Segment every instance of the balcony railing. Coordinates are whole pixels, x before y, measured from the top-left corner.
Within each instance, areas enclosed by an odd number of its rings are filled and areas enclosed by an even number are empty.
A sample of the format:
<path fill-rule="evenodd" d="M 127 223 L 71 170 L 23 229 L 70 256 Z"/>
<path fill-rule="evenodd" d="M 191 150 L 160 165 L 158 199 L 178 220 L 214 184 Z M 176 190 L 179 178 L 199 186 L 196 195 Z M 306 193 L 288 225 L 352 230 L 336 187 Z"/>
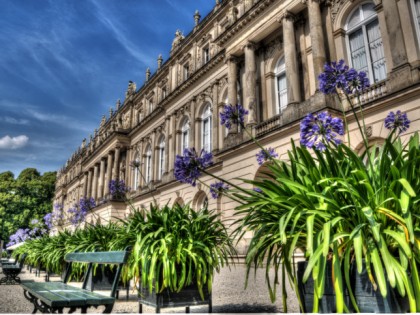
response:
<path fill-rule="evenodd" d="M 359 97 L 361 104 L 365 104 L 372 101 L 377 99 L 386 95 L 387 93 L 386 81 L 384 80 L 372 85 L 364 91 L 364 93 L 359 96 Z M 351 98 L 353 103 L 354 104 L 358 102 L 358 97 L 354 96 Z"/>

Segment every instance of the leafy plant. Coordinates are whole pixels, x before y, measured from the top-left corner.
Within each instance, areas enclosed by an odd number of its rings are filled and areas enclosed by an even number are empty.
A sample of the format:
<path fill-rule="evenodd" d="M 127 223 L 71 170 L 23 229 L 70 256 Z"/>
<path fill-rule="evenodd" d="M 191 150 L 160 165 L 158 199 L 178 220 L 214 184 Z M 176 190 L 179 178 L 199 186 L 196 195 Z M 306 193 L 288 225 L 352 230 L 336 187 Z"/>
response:
<path fill-rule="evenodd" d="M 171 208 L 167 205 L 160 208 L 151 204 L 150 210 L 143 216 L 138 212 L 133 215 L 137 235 L 133 250 L 133 259 L 130 263 L 129 267 L 132 274 L 141 279 L 142 285 L 149 288 L 150 292 L 154 289 L 159 293 L 167 288 L 174 292 L 179 292 L 186 286 L 195 282 L 202 297 L 205 284 L 211 290 L 214 271 L 219 271 L 222 266 L 229 264 L 229 259 L 235 255 L 235 250 L 226 228 L 215 213 L 206 209 L 195 211 L 188 205 L 183 206 L 175 205 Z M 129 231 L 129 239 L 133 240 L 134 225 L 126 223 L 126 227 Z"/>

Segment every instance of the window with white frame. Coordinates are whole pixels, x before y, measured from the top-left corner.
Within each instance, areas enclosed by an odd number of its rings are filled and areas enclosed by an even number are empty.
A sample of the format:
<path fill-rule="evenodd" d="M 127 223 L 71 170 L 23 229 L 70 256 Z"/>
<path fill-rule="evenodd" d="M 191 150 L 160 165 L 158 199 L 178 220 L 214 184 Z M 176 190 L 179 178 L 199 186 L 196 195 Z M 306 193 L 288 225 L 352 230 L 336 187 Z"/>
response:
<path fill-rule="evenodd" d="M 208 46 L 204 48 L 203 49 L 203 65 L 209 62 L 210 60 L 210 51 Z"/>
<path fill-rule="evenodd" d="M 146 151 L 145 160 L 145 178 L 146 184 L 149 184 L 151 180 L 152 172 L 152 150 L 150 145 L 149 145 Z"/>
<path fill-rule="evenodd" d="M 163 89 L 162 87 L 162 100 L 166 98 L 167 96 L 167 90 L 165 86 Z"/>
<path fill-rule="evenodd" d="M 185 82 L 189 77 L 189 65 L 188 63 L 184 65 L 183 68 L 183 78 Z"/>
<path fill-rule="evenodd" d="M 133 183 L 134 191 L 135 189 L 136 191 L 140 184 L 140 167 L 136 167 L 133 169 L 134 173 Z M 134 160 L 135 161 L 135 165 L 139 165 L 140 163 L 140 159 L 138 155 L 137 155 Z"/>
<path fill-rule="evenodd" d="M 418 42 L 420 43 L 420 0 L 411 0 L 412 5 L 413 9 L 413 15 L 415 27 L 417 35 Z"/>
<path fill-rule="evenodd" d="M 211 108 L 210 104 L 207 104 L 203 113 L 202 118 L 202 149 L 203 149 L 207 152 L 211 152 L 212 146 L 212 115 Z"/>
<path fill-rule="evenodd" d="M 162 136 L 159 142 L 159 170 L 158 174 L 159 176 L 159 180 L 161 180 L 165 171 L 165 138 Z"/>
<path fill-rule="evenodd" d="M 190 124 L 188 119 L 184 119 L 184 121 L 181 128 L 181 154 L 183 154 L 184 150 L 189 147 L 189 140 L 190 128 Z"/>
<path fill-rule="evenodd" d="M 148 101 L 149 109 L 148 107 L 149 113 L 149 114 L 153 112 L 154 106 L 153 102 L 151 99 Z"/>
<path fill-rule="evenodd" d="M 383 44 L 380 31 L 378 19 L 374 4 L 370 2 L 359 5 L 348 18 L 346 29 L 346 37 L 348 50 L 352 67 L 359 71 L 367 72 L 370 82 L 377 82 L 386 79 L 386 65 Z"/>
<path fill-rule="evenodd" d="M 287 92 L 287 83 L 285 67 L 285 61 L 283 56 L 282 58 L 280 58 L 276 66 L 275 73 L 276 88 L 277 100 L 276 99 L 277 105 L 277 113 L 281 113 L 287 106 L 288 101 Z"/>

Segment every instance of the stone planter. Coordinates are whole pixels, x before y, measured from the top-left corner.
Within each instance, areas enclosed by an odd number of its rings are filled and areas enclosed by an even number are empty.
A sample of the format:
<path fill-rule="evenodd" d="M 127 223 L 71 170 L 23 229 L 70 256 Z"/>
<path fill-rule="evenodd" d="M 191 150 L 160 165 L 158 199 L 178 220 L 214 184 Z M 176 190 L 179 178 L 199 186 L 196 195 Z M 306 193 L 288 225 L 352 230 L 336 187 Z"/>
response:
<path fill-rule="evenodd" d="M 153 290 L 150 294 L 149 289 L 140 285 L 139 292 L 139 313 L 142 313 L 142 304 L 152 306 L 156 308 L 156 312 L 159 313 L 161 308 L 176 307 L 186 307 L 186 313 L 189 313 L 189 306 L 205 305 L 209 305 L 209 313 L 213 312 L 212 311 L 212 304 L 211 293 L 208 292 L 207 286 L 203 286 L 204 299 L 202 299 L 200 295 L 196 284 L 195 283 L 186 287 L 180 292 L 172 292 L 168 289 L 165 289 L 162 293 L 157 293 Z"/>

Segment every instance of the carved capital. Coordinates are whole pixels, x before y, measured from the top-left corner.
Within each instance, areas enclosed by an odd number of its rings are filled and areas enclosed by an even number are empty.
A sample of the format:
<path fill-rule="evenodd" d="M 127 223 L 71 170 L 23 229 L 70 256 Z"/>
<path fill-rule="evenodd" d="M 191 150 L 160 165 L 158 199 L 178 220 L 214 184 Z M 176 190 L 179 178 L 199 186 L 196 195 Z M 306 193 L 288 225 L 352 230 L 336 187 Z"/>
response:
<path fill-rule="evenodd" d="M 248 49 L 250 49 L 254 51 L 258 48 L 258 45 L 251 41 L 248 41 L 242 48 L 243 50 Z"/>
<path fill-rule="evenodd" d="M 289 20 L 287 21 L 295 22 L 297 19 L 296 15 L 295 15 L 289 11 L 285 11 L 283 15 L 282 15 L 276 20 L 280 23 L 284 20 Z"/>
<path fill-rule="evenodd" d="M 230 55 L 226 56 L 226 58 L 225 62 L 228 63 L 236 63 L 238 62 L 238 58 L 236 56 L 229 54 Z"/>

